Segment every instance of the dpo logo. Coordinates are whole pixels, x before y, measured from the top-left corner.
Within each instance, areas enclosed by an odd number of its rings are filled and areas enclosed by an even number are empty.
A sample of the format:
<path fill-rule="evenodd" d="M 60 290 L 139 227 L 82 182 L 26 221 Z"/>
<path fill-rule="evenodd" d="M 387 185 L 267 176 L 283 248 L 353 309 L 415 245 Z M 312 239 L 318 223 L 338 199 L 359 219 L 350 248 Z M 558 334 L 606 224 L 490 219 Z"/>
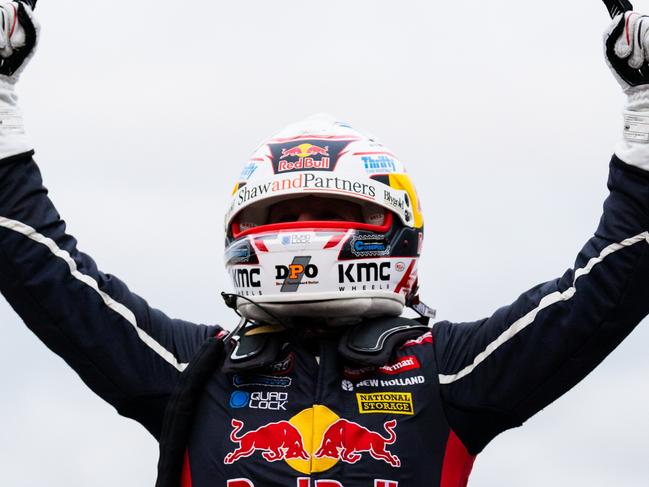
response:
<path fill-rule="evenodd" d="M 284 280 L 280 292 L 296 292 L 300 285 L 304 276 L 308 278 L 316 278 L 319 272 L 317 266 L 310 264 L 311 256 L 296 256 L 289 266 L 276 265 L 276 280 Z"/>

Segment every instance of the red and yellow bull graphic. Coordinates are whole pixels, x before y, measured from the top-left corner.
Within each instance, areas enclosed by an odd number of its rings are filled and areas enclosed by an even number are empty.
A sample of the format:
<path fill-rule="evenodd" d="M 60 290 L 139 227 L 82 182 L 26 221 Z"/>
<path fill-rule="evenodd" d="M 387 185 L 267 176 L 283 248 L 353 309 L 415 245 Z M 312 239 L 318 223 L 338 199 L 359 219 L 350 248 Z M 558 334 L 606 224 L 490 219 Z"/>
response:
<path fill-rule="evenodd" d="M 397 441 L 397 421 L 393 419 L 385 422 L 382 431 L 373 431 L 355 422 L 341 418 L 324 405 L 314 405 L 313 407 L 303 410 L 287 421 L 274 422 L 243 433 L 245 426 L 243 422 L 233 418 L 231 424 L 233 429 L 229 438 L 237 447 L 225 456 L 224 463 L 230 464 L 258 453 L 267 462 L 284 461 L 293 469 L 303 474 L 323 472 L 330 469 L 340 461 L 351 464 L 357 463 L 365 455 L 396 468 L 401 466 L 401 459 L 391 452 L 389 447 Z"/>
<path fill-rule="evenodd" d="M 343 484 L 336 480 L 328 479 L 317 479 L 312 484 L 311 478 L 303 478 L 301 477 L 296 479 L 295 487 L 344 487 Z M 227 481 L 227 487 L 255 487 L 255 484 L 251 480 L 243 478 L 239 478 L 235 479 L 231 479 Z M 374 479 L 373 484 L 369 484 L 368 487 L 398 487 L 399 483 L 396 481 L 381 479 Z"/>

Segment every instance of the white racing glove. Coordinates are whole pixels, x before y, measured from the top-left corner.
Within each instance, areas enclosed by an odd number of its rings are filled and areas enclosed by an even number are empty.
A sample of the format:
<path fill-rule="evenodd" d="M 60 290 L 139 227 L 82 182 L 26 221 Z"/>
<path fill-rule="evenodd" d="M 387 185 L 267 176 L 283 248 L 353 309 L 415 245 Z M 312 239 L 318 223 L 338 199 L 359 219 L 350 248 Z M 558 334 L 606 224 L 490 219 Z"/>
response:
<path fill-rule="evenodd" d="M 615 77 L 629 98 L 624 111 L 624 138 L 616 147 L 616 155 L 626 163 L 639 167 L 645 170 L 649 170 L 649 63 L 649 17 L 633 12 L 627 12 L 616 17 L 604 37 L 606 60 Z"/>
<path fill-rule="evenodd" d="M 35 52 L 38 39 L 39 26 L 33 15 L 33 8 L 36 0 L 0 3 L 0 160 L 29 151 L 32 147 L 26 136 L 23 125 L 22 116 L 17 105 L 17 98 L 14 87 L 24 69 Z"/>

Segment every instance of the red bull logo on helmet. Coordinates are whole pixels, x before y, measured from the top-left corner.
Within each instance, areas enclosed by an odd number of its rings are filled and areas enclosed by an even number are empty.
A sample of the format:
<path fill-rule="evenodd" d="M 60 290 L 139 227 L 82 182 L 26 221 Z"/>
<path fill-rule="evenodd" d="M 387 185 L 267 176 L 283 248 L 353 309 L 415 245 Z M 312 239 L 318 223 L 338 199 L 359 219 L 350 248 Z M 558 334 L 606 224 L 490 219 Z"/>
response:
<path fill-rule="evenodd" d="M 383 423 L 382 430 L 374 431 L 358 423 L 341 418 L 325 406 L 316 405 L 302 411 L 286 421 L 273 422 L 245 432 L 245 423 L 234 418 L 231 423 L 232 429 L 230 439 L 236 447 L 224 457 L 224 464 L 231 464 L 245 458 L 257 456 L 268 462 L 284 461 L 293 469 L 303 474 L 312 474 L 329 470 L 340 461 L 350 464 L 355 464 L 365 457 L 388 464 L 395 468 L 401 467 L 401 459 L 390 451 L 390 446 L 397 442 L 397 420 L 393 419 Z"/>
<path fill-rule="evenodd" d="M 297 171 L 333 171 L 340 156 L 343 155 L 343 150 L 352 141 L 336 141 L 312 139 L 313 140 L 304 140 L 278 144 L 268 144 L 271 150 L 274 173 L 278 174 Z"/>

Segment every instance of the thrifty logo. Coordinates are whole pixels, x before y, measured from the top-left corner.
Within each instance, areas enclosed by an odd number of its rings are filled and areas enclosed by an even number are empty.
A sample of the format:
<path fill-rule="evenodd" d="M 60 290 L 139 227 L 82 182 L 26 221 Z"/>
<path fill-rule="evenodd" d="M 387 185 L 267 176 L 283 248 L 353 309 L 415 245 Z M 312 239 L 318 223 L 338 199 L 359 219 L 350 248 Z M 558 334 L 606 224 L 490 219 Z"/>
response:
<path fill-rule="evenodd" d="M 386 392 L 378 393 L 357 393 L 356 395 L 360 414 L 379 413 L 387 413 L 409 415 L 414 415 L 414 408 L 412 398 L 412 393 Z"/>

